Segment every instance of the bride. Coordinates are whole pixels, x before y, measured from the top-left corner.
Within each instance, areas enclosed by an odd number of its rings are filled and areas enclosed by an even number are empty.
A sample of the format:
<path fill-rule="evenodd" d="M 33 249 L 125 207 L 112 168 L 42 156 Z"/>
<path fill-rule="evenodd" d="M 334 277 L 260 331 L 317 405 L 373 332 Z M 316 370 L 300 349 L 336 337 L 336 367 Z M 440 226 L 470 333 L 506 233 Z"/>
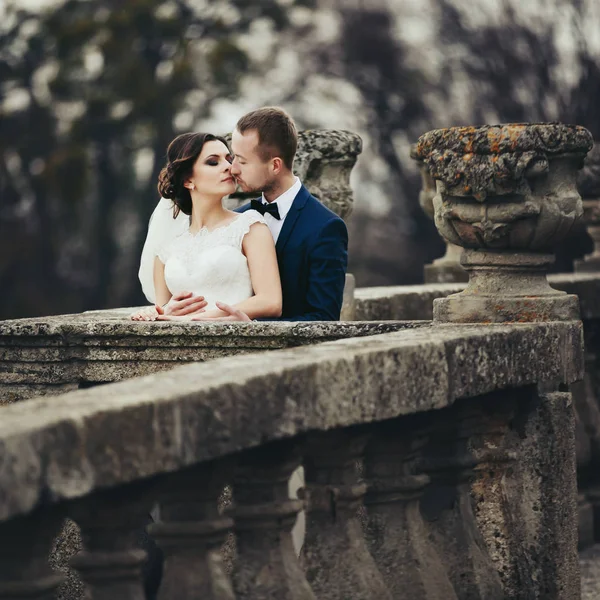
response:
<path fill-rule="evenodd" d="M 225 209 L 221 201 L 237 188 L 230 172 L 232 157 L 224 139 L 213 135 L 201 133 L 185 133 L 174 139 L 167 149 L 167 163 L 159 175 L 158 191 L 163 198 L 172 201 L 172 218 L 165 222 L 164 200 L 158 206 L 152 218 L 140 270 L 140 278 L 147 297 L 156 304 L 131 315 L 132 320 L 155 320 L 163 314 L 171 299 L 189 298 L 198 310 L 186 316 L 169 316 L 170 319 L 193 320 L 216 320 L 228 317 L 230 313 L 219 306 L 232 307 L 248 315 L 249 319 L 279 317 L 282 310 L 282 292 L 273 238 L 263 217 L 255 210 L 238 213 Z"/>

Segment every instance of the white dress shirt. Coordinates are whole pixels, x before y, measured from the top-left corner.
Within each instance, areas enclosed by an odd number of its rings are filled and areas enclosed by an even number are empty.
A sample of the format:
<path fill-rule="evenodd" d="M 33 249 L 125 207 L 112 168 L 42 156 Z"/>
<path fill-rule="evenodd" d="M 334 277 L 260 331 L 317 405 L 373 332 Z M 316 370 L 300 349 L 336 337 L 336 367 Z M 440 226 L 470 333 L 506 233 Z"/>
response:
<path fill-rule="evenodd" d="M 272 236 L 276 244 L 285 219 L 291 207 L 296 196 L 300 191 L 302 184 L 298 177 L 296 175 L 293 185 L 286 191 L 273 201 L 277 203 L 280 219 L 278 220 L 269 213 L 264 213 L 264 218 L 272 234 Z M 263 194 L 261 200 L 263 204 L 269 204 Z"/>

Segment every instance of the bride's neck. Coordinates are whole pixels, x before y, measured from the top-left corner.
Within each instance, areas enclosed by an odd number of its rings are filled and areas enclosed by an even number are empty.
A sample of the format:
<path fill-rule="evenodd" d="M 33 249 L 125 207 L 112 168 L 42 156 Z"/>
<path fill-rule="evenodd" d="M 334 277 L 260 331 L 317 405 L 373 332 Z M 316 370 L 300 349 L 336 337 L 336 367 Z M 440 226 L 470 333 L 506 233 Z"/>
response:
<path fill-rule="evenodd" d="M 192 210 L 190 226 L 191 233 L 199 231 L 203 227 L 210 229 L 216 226 L 226 217 L 228 212 L 222 205 L 222 199 L 209 198 L 200 196 L 192 196 Z"/>

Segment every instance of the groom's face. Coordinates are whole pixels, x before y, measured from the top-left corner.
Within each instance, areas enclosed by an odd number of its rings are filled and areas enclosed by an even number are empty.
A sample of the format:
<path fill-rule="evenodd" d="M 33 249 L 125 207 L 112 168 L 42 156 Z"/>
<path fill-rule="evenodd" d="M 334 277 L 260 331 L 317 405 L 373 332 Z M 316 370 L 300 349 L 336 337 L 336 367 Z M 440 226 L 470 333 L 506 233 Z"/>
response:
<path fill-rule="evenodd" d="M 242 134 L 237 129 L 233 131 L 231 145 L 234 158 L 231 167 L 231 174 L 244 192 L 255 193 L 262 192 L 269 189 L 273 183 L 274 175 L 272 172 L 272 160 L 265 162 L 258 150 L 259 141 L 258 132 L 255 130 L 249 130 Z"/>

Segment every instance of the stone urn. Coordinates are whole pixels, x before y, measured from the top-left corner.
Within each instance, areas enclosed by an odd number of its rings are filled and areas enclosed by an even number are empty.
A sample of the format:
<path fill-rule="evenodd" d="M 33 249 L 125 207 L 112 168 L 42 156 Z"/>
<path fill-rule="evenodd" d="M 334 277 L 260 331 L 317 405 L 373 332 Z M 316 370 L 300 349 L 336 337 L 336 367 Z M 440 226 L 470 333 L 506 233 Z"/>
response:
<path fill-rule="evenodd" d="M 468 275 L 459 262 L 462 251 L 461 247 L 446 240 L 446 252 L 443 256 L 424 266 L 424 279 L 425 283 L 447 283 L 464 282 L 468 281 Z M 434 212 L 433 199 L 436 194 L 436 184 L 430 173 L 424 161 L 417 156 L 417 146 L 415 143 L 411 148 L 410 157 L 416 161 L 418 166 L 421 177 L 421 189 L 419 193 L 419 203 L 425 214 L 433 220 L 434 218 Z"/>
<path fill-rule="evenodd" d="M 583 219 L 588 232 L 594 243 L 594 251 L 581 260 L 575 262 L 575 272 L 600 272 L 600 144 L 595 144 L 586 159 L 578 180 L 578 187 L 583 200 Z"/>
<path fill-rule="evenodd" d="M 446 240 L 465 249 L 460 262 L 469 274 L 469 283 L 465 291 L 434 302 L 434 320 L 438 322 L 524 322 L 579 319 L 578 297 L 551 288 L 545 275 L 554 258 L 553 248 L 564 239 L 575 222 L 583 215 L 582 201 L 577 188 L 577 173 L 593 143 L 591 134 L 584 127 L 554 123 L 541 123 L 451 128 L 430 131 L 419 138 L 416 155 L 425 162 L 438 187 L 433 201 L 436 227 Z"/>

